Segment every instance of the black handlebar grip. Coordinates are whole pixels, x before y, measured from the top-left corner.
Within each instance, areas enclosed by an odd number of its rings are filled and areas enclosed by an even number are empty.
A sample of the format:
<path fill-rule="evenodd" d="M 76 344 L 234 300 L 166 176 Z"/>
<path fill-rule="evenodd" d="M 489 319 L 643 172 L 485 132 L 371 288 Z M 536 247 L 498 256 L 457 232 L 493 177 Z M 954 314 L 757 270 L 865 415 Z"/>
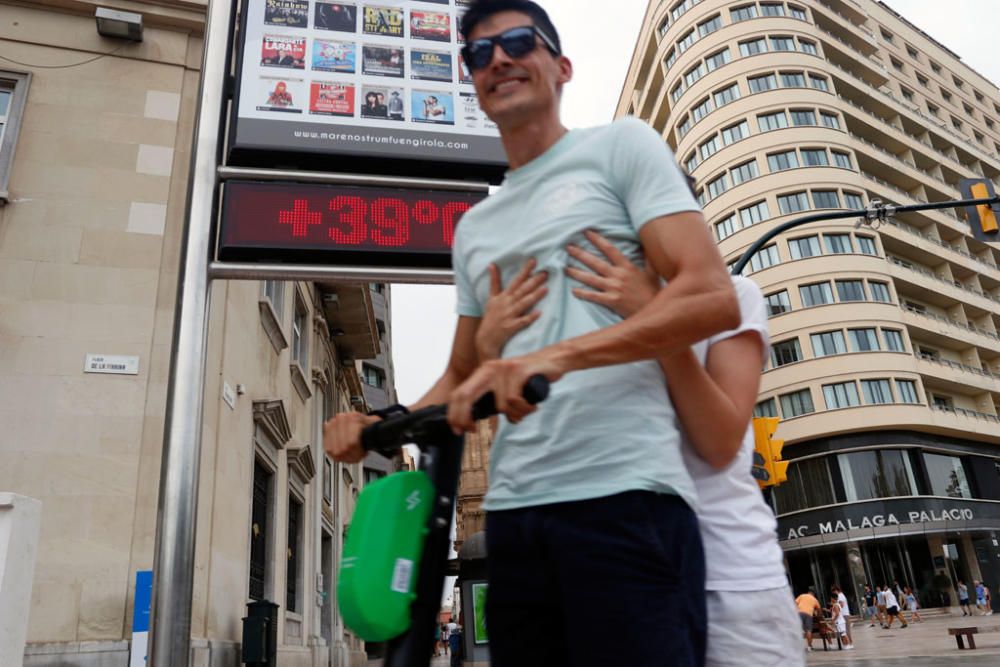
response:
<path fill-rule="evenodd" d="M 548 396 L 550 389 L 550 385 L 547 378 L 540 374 L 529 377 L 522 390 L 522 396 L 530 405 L 535 405 L 545 400 Z M 484 395 L 473 405 L 472 414 L 474 419 L 479 420 L 495 415 L 497 411 L 494 394 L 491 392 Z"/>

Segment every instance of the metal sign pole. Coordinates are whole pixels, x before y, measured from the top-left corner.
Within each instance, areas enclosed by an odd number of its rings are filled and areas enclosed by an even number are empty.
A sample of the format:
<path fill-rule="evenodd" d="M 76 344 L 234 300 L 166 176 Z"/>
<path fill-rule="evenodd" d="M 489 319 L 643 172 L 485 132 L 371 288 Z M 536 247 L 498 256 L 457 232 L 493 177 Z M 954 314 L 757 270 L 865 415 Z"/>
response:
<path fill-rule="evenodd" d="M 228 51 L 233 4 L 230 0 L 209 0 L 206 9 L 205 40 L 184 228 L 181 237 L 181 255 L 166 408 L 157 519 L 150 634 L 149 665 L 153 667 L 189 667 L 197 505 L 210 284 L 208 270 L 212 244 L 211 234 L 216 192 L 216 172 L 219 163 L 224 86 L 228 70 Z"/>

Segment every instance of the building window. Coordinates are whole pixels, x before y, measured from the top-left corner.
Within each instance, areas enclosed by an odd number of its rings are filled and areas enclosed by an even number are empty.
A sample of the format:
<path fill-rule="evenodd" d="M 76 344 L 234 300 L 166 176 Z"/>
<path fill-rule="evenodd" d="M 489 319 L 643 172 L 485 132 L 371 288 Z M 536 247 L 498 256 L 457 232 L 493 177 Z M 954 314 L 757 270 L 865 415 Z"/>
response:
<path fill-rule="evenodd" d="M 766 17 L 772 17 L 785 16 L 783 3 L 768 3 L 762 2 L 760 4 L 761 16 Z"/>
<path fill-rule="evenodd" d="M 730 62 L 731 58 L 731 53 L 729 47 L 725 47 L 725 48 L 710 55 L 706 58 L 705 63 L 708 71 L 710 72 Z"/>
<path fill-rule="evenodd" d="M 810 390 L 807 388 L 796 392 L 780 395 L 779 399 L 781 406 L 782 416 L 786 419 L 814 412 L 815 410 L 811 395 Z"/>
<path fill-rule="evenodd" d="M 772 52 L 773 51 L 795 51 L 795 46 L 794 39 L 789 36 L 774 36 L 770 38 Z"/>
<path fill-rule="evenodd" d="M 699 145 L 699 149 L 700 155 L 703 160 L 709 157 L 719 150 L 718 136 L 716 135 Z"/>
<path fill-rule="evenodd" d="M 808 167 L 821 166 L 828 166 L 829 162 L 827 153 L 825 149 L 801 149 L 803 165 Z"/>
<path fill-rule="evenodd" d="M 782 195 L 777 196 L 780 214 L 785 215 L 806 210 L 809 208 L 808 199 L 805 192 Z M 799 239 L 789 242 L 790 249 L 794 246 L 799 246 L 798 241 L 802 241 L 805 239 Z M 792 259 L 799 259 L 795 255 L 795 251 L 793 248 Z M 817 242 L 816 246 L 817 250 L 815 254 L 819 254 Z M 809 237 L 814 239 L 817 237 Z"/>
<path fill-rule="evenodd" d="M 788 5 L 789 14 L 792 18 L 800 20 L 807 21 L 807 14 L 804 8 L 793 5 Z"/>
<path fill-rule="evenodd" d="M 763 248 L 754 254 L 750 259 L 747 265 L 750 273 L 755 272 L 774 265 L 778 264 L 780 260 L 776 245 L 772 244 Z"/>
<path fill-rule="evenodd" d="M 856 235 L 859 251 L 863 254 L 874 256 L 878 256 L 877 248 L 874 239 L 870 237 L 860 235 Z M 845 192 L 845 203 L 849 209 L 859 209 L 864 208 L 859 196 Z M 848 198 L 857 198 L 857 202 Z"/>
<path fill-rule="evenodd" d="M 693 29 L 682 36 L 677 43 L 677 48 L 679 53 L 683 53 L 685 51 L 695 42 L 697 38 Z"/>
<path fill-rule="evenodd" d="M 923 457 L 930 484 L 930 495 L 960 498 L 968 498 L 972 497 L 961 459 L 957 457 L 924 452 Z"/>
<path fill-rule="evenodd" d="M 782 72 L 779 73 L 781 80 L 781 87 L 805 87 L 805 78 L 803 72 Z"/>
<path fill-rule="evenodd" d="M 696 66 L 685 72 L 684 77 L 685 85 L 689 87 L 699 80 L 705 73 L 704 63 L 699 62 Z"/>
<path fill-rule="evenodd" d="M 907 452 L 899 450 L 885 450 L 857 452 L 837 455 L 844 483 L 847 502 L 854 502 L 878 498 L 913 495 L 916 487 Z"/>
<path fill-rule="evenodd" d="M 883 329 L 882 331 L 885 347 L 888 351 L 897 352 L 905 352 L 905 346 L 902 334 L 900 330 L 890 329 Z"/>
<path fill-rule="evenodd" d="M 771 346 L 770 357 L 771 365 L 775 368 L 792 363 L 798 362 L 803 360 L 798 338 L 794 338 L 789 340 L 775 343 Z"/>
<path fill-rule="evenodd" d="M 734 234 L 740 228 L 736 227 L 734 214 L 729 216 L 729 217 L 715 224 L 714 226 L 717 239 L 720 241 Z"/>
<path fill-rule="evenodd" d="M 845 354 L 847 350 L 843 333 L 841 330 L 835 330 L 810 335 L 814 356 L 818 358 L 838 354 Z"/>
<path fill-rule="evenodd" d="M 891 297 L 887 283 L 875 281 L 869 281 L 869 288 L 871 293 L 872 301 L 883 303 L 892 303 Z"/>
<path fill-rule="evenodd" d="M 658 26 L 657 30 L 659 38 L 662 39 L 665 35 L 669 28 L 670 24 L 669 17 L 665 17 Z"/>
<path fill-rule="evenodd" d="M 707 97 L 695 105 L 691 112 L 692 119 L 696 123 L 706 116 L 712 111 L 710 99 Z"/>
<path fill-rule="evenodd" d="M 783 514 L 818 507 L 833 505 L 836 501 L 827 456 L 792 462 L 788 470 L 788 482 L 772 488 L 777 514 Z"/>
<path fill-rule="evenodd" d="M 308 310 L 299 298 L 295 297 L 295 312 L 292 325 L 292 342 L 291 347 L 292 361 L 298 363 L 300 368 L 304 371 L 309 370 L 308 361 L 308 329 L 309 315 Z"/>
<path fill-rule="evenodd" d="M 828 128 L 840 130 L 839 117 L 837 114 L 821 111 L 820 114 L 822 125 Z"/>
<path fill-rule="evenodd" d="M 839 193 L 835 190 L 814 190 L 812 193 L 814 207 L 818 209 L 829 208 L 840 208 Z M 804 154 L 811 151 L 803 151 Z"/>
<path fill-rule="evenodd" d="M 767 307 L 769 317 L 788 312 L 792 310 L 787 290 L 783 290 L 765 296 L 765 300 Z"/>
<path fill-rule="evenodd" d="M 757 177 L 759 173 L 756 161 L 757 160 L 753 159 L 749 161 L 738 165 L 729 170 L 734 185 L 737 185 L 753 178 Z M 726 130 L 723 130 L 723 139 L 725 143 Z M 746 125 L 745 121 L 741 124 Z"/>
<path fill-rule="evenodd" d="M 698 31 L 700 37 L 705 37 L 718 30 L 722 27 L 722 23 L 720 15 L 717 14 L 711 18 L 697 25 Z"/>
<path fill-rule="evenodd" d="M 684 137 L 690 129 L 691 125 L 691 120 L 689 115 L 685 115 L 683 120 L 677 127 L 677 133 L 679 139 Z"/>
<path fill-rule="evenodd" d="M 795 150 L 785 151 L 785 152 L 770 154 L 767 157 L 770 172 L 777 172 L 789 169 L 799 167 Z"/>
<path fill-rule="evenodd" d="M 905 100 L 912 103 L 914 100 L 914 96 L 913 92 L 908 89 L 904 87 L 900 87 L 900 91 L 902 95 Z"/>
<path fill-rule="evenodd" d="M 935 105 L 927 101 L 927 109 L 928 113 L 935 117 L 939 117 L 939 108 Z"/>
<path fill-rule="evenodd" d="M 851 345 L 852 352 L 864 352 L 879 351 L 880 349 L 878 341 L 877 332 L 875 328 L 859 328 L 848 330 L 848 334 Z"/>
<path fill-rule="evenodd" d="M 366 385 L 380 389 L 385 387 L 385 373 L 373 365 L 363 364 L 362 369 L 362 380 Z"/>
<path fill-rule="evenodd" d="M 741 221 L 745 227 L 758 223 L 769 218 L 769 212 L 765 201 L 762 201 L 747 207 L 739 209 L 739 213 Z"/>
<path fill-rule="evenodd" d="M 893 399 L 890 382 L 886 379 L 878 379 L 866 380 L 860 380 L 865 404 L 889 404 L 893 402 Z"/>
<path fill-rule="evenodd" d="M 835 280 L 838 296 L 838 300 L 842 302 L 865 301 L 866 299 L 862 280 Z"/>
<path fill-rule="evenodd" d="M 903 380 L 897 379 L 896 382 L 897 392 L 901 403 L 918 404 L 919 400 L 915 382 L 911 380 Z"/>
<path fill-rule="evenodd" d="M 903 72 L 903 63 L 894 57 L 890 56 L 890 62 L 894 69 L 900 72 Z"/>
<path fill-rule="evenodd" d="M 918 60 L 918 53 L 916 49 L 907 43 L 905 46 L 907 54 L 912 58 Z"/>
<path fill-rule="evenodd" d="M 829 410 L 852 407 L 860 405 L 860 400 L 855 382 L 854 381 L 840 383 L 828 384 L 822 386 L 826 406 Z"/>
<path fill-rule="evenodd" d="M 671 96 L 672 102 L 676 103 L 683 94 L 685 89 L 684 90 L 683 82 L 679 82 L 674 88 L 671 92 Z"/>
<path fill-rule="evenodd" d="M 790 110 L 792 126 L 813 126 L 817 125 L 816 116 L 815 112 L 811 110 Z"/>
<path fill-rule="evenodd" d="M 743 41 L 738 44 L 741 56 L 746 57 L 767 52 L 767 46 L 765 38 L 758 38 L 758 39 Z"/>
<path fill-rule="evenodd" d="M 725 192 L 728 188 L 728 182 L 725 172 L 717 178 L 711 181 L 706 185 L 706 189 L 710 198 L 714 198 Z"/>
<path fill-rule="evenodd" d="M 893 43 L 894 39 L 892 34 L 885 29 L 883 27 L 880 31 L 882 36 L 885 41 L 889 43 Z"/>
<path fill-rule="evenodd" d="M 676 60 L 678 55 L 676 50 L 672 47 L 668 52 L 664 60 L 666 68 L 669 69 Z"/>
<path fill-rule="evenodd" d="M 8 200 L 8 190 L 14 153 L 23 120 L 31 74 L 25 73 L 17 73 L 0 71 L 0 205 Z"/>
<path fill-rule="evenodd" d="M 719 108 L 739 98 L 740 96 L 738 84 L 735 83 L 727 87 L 714 93 L 713 98 L 716 108 Z"/>
<path fill-rule="evenodd" d="M 850 154 L 834 150 L 831 151 L 833 158 L 834 166 L 846 169 L 853 169 L 853 167 Z M 860 208 L 864 206 L 857 206 Z"/>
<path fill-rule="evenodd" d="M 744 120 L 723 129 L 722 136 L 723 144 L 728 145 L 745 138 L 750 135 L 748 122 Z"/>
<path fill-rule="evenodd" d="M 808 307 L 834 303 L 831 287 L 828 282 L 817 283 L 799 286 L 800 297 L 804 307 Z"/>
<path fill-rule="evenodd" d="M 699 163 L 699 159 L 696 151 L 692 151 L 685 162 L 685 168 L 688 174 L 692 173 Z"/>
<path fill-rule="evenodd" d="M 672 7 L 671 12 L 671 18 L 674 22 L 678 19 L 697 2 L 690 0 L 683 0 Z"/>
<path fill-rule="evenodd" d="M 929 88 L 929 79 L 925 76 L 919 73 L 916 73 L 916 77 L 918 82 L 922 87 Z"/>
<path fill-rule="evenodd" d="M 730 9 L 730 14 L 732 23 L 736 23 L 758 17 L 757 16 L 757 10 L 754 4 L 747 5 Z"/>
<path fill-rule="evenodd" d="M 772 73 L 748 78 L 748 83 L 751 93 L 757 93 L 777 88 L 777 81 L 775 75 Z"/>
<path fill-rule="evenodd" d="M 268 539 L 271 507 L 273 474 L 256 458 L 254 463 L 251 520 L 250 541 L 249 585 L 248 596 L 251 600 L 259 601 L 266 597 L 266 584 L 268 565 Z"/>
<path fill-rule="evenodd" d="M 951 120 L 953 127 L 957 130 L 962 131 L 964 126 L 962 122 L 956 118 L 952 116 Z"/>
<path fill-rule="evenodd" d="M 818 51 L 815 43 L 814 42 L 802 39 L 799 39 L 799 49 L 800 51 L 809 55 L 818 55 Z"/>
<path fill-rule="evenodd" d="M 286 610 L 295 613 L 299 612 L 298 597 L 298 583 L 300 572 L 300 566 L 302 505 L 293 495 L 289 495 L 287 558 L 286 589 Z"/>
<path fill-rule="evenodd" d="M 829 91 L 828 81 L 825 77 L 809 74 L 810 87 L 823 91 Z"/>
<path fill-rule="evenodd" d="M 824 241 L 827 252 L 831 254 L 848 254 L 853 253 L 853 248 L 851 242 L 851 238 L 849 234 L 824 234 Z"/>
<path fill-rule="evenodd" d="M 762 114 L 757 116 L 758 124 L 760 131 L 765 132 L 788 127 L 788 121 L 784 111 L 767 114 Z"/>
<path fill-rule="evenodd" d="M 263 281 L 263 291 L 264 295 L 269 301 L 279 322 L 281 321 L 283 312 L 284 294 L 285 283 L 281 281 L 269 280 Z"/>
<path fill-rule="evenodd" d="M 753 412 L 754 417 L 778 417 L 775 400 L 772 397 L 759 402 L 755 406 Z"/>

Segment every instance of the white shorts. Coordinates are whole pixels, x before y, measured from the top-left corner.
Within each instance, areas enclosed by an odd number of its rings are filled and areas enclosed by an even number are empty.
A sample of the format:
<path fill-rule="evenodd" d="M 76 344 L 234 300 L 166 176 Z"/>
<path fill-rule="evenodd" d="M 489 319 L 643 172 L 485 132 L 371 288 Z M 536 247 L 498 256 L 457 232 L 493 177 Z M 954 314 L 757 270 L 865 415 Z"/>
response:
<path fill-rule="evenodd" d="M 706 667 L 731 667 L 735 665 L 767 665 L 771 667 L 804 667 L 802 627 L 790 588 L 785 587 L 760 591 L 707 591 L 708 622 Z"/>

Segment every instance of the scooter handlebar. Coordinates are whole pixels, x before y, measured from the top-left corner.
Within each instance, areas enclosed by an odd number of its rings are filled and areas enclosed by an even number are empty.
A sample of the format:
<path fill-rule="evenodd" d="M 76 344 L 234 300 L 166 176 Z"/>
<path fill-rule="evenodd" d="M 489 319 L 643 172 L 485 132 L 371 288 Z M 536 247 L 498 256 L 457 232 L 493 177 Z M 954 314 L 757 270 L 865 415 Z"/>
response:
<path fill-rule="evenodd" d="M 442 404 L 425 407 L 418 410 L 369 425 L 362 430 L 361 437 L 362 448 L 366 451 L 389 451 L 397 449 L 411 440 L 413 432 L 425 422 L 434 419 L 443 419 L 447 413 L 447 405 Z M 534 375 L 528 379 L 522 390 L 522 396 L 528 403 L 535 405 L 545 400 L 548 396 L 550 388 L 548 380 L 542 375 Z M 472 413 L 474 419 L 478 420 L 487 418 L 497 414 L 495 398 L 491 391 L 478 399 L 473 406 Z"/>

